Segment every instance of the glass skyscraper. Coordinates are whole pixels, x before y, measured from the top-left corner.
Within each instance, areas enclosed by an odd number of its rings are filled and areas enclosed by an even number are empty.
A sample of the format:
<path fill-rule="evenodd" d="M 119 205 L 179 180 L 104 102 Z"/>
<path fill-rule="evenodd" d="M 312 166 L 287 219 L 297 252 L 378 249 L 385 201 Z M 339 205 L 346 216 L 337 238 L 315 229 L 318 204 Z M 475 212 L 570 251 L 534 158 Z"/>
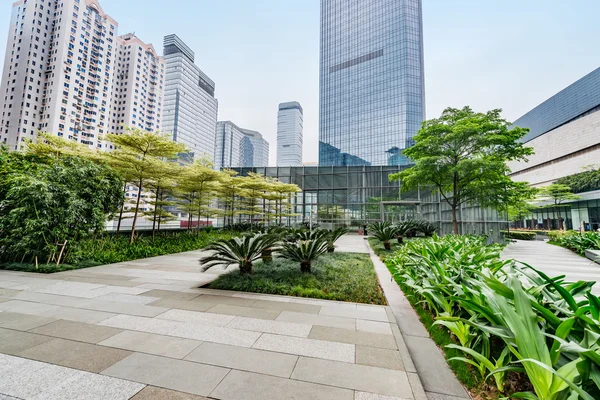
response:
<path fill-rule="evenodd" d="M 402 154 L 402 150 L 412 145 L 414 136 L 425 117 L 425 112 L 422 12 L 421 0 L 321 0 L 320 99 L 319 166 L 404 165 L 409 162 Z"/>

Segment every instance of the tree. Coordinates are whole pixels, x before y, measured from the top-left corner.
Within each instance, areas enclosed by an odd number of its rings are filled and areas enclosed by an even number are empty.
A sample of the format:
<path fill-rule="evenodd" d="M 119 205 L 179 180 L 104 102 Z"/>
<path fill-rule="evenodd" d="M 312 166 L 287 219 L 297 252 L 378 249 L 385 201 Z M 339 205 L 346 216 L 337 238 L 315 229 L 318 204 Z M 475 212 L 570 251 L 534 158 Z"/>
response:
<path fill-rule="evenodd" d="M 119 135 L 113 134 L 106 135 L 106 139 L 117 146 L 116 150 L 106 154 L 107 161 L 123 176 L 138 188 L 138 194 L 134 210 L 130 242 L 133 243 L 135 236 L 135 230 L 139 209 L 140 200 L 146 183 L 153 179 L 153 174 L 158 170 L 159 161 L 166 159 L 173 159 L 180 153 L 185 152 L 185 145 L 173 142 L 170 136 L 146 131 L 136 128 L 127 128 L 127 133 Z"/>
<path fill-rule="evenodd" d="M 153 178 L 147 182 L 146 187 L 153 192 L 153 197 L 145 202 L 154 208 L 151 210 L 145 211 L 142 215 L 152 218 L 153 223 L 152 228 L 152 239 L 154 240 L 156 227 L 158 224 L 158 231 L 162 222 L 175 219 L 174 215 L 164 209 L 165 207 L 177 204 L 173 201 L 169 200 L 169 196 L 173 191 L 175 183 L 175 177 L 180 176 L 181 168 L 177 163 L 162 161 L 158 160 L 155 165 L 154 169 L 150 174 Z"/>
<path fill-rule="evenodd" d="M 123 201 L 121 193 L 121 181 L 111 168 L 80 157 L 66 156 L 42 160 L 36 155 L 29 154 L 0 152 L 0 223 L 0 259 L 8 261 L 36 261 L 40 258 L 45 258 L 47 263 L 55 260 L 58 265 L 63 258 L 63 252 L 73 242 L 87 237 L 103 229 L 106 217 L 118 211 Z"/>
<path fill-rule="evenodd" d="M 582 197 L 573 193 L 571 187 L 567 185 L 555 183 L 543 188 L 540 192 L 542 199 L 546 199 L 551 200 L 553 204 L 550 206 L 559 206 L 564 202 L 568 200 L 574 200 L 579 199 Z"/>
<path fill-rule="evenodd" d="M 532 149 L 524 146 L 519 140 L 527 133 L 527 129 L 517 127 L 511 128 L 511 124 L 501 118 L 501 110 L 497 109 L 482 113 L 475 113 L 469 106 L 462 109 L 447 108 L 439 118 L 425 121 L 414 139 L 416 144 L 402 153 L 414 162 L 414 166 L 390 177 L 395 180 L 400 179 L 404 190 L 410 190 L 422 185 L 431 185 L 450 206 L 452 211 L 453 233 L 459 234 L 457 212 L 462 204 L 469 203 L 500 210 L 506 208 L 511 199 L 518 198 L 524 188 L 524 184 L 514 182 L 508 177 L 509 169 L 506 162 L 516 160 L 524 160 L 533 153 Z"/>
<path fill-rule="evenodd" d="M 184 207 L 188 213 L 188 228 L 191 228 L 192 222 L 193 214 L 197 214 L 198 229 L 199 229 L 201 216 L 205 216 L 208 219 L 213 212 L 210 206 L 215 196 L 215 191 L 219 181 L 220 173 L 214 170 L 211 162 L 206 159 L 201 159 L 184 168 L 178 180 L 178 192 L 181 194 L 184 201 Z"/>
<path fill-rule="evenodd" d="M 240 194 L 241 190 L 240 186 L 243 181 L 243 178 L 238 176 L 236 171 L 225 169 L 219 174 L 219 182 L 215 189 L 215 191 L 220 203 L 223 207 L 224 225 L 233 224 L 235 215 L 239 212 L 236 209 L 237 200 Z"/>
<path fill-rule="evenodd" d="M 265 212 L 261 201 L 267 198 L 266 192 L 271 189 L 271 185 L 267 181 L 261 174 L 249 173 L 248 176 L 242 178 L 242 182 L 239 186 L 241 190 L 240 194 L 243 199 L 243 210 L 240 212 L 248 216 L 251 223 L 256 216 L 260 216 Z"/>

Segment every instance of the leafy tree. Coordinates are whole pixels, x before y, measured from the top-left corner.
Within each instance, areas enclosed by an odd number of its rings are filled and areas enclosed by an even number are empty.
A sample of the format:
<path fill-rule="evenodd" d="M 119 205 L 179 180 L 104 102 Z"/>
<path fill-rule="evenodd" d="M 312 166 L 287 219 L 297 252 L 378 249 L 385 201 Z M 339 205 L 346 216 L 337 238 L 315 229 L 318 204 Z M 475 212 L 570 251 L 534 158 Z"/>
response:
<path fill-rule="evenodd" d="M 181 167 L 177 163 L 162 161 L 157 161 L 155 167 L 156 169 L 151 173 L 152 179 L 147 182 L 146 187 L 153 193 L 153 197 L 147 200 L 146 203 L 152 206 L 152 210 L 145 211 L 143 215 L 152 219 L 153 223 L 152 228 L 152 238 L 154 241 L 157 224 L 159 232 L 161 223 L 167 221 L 176 219 L 174 215 L 164 209 L 165 207 L 177 204 L 173 201 L 169 200 L 169 196 L 173 191 L 175 183 L 175 177 L 179 175 L 181 171 Z"/>
<path fill-rule="evenodd" d="M 404 190 L 416 189 L 419 185 L 432 185 L 434 189 L 451 208 L 454 234 L 459 233 L 457 212 L 462 204 L 469 203 L 478 204 L 483 207 L 491 207 L 497 209 L 505 209 L 511 200 L 519 197 L 524 188 L 523 184 L 513 182 L 508 176 L 507 161 L 524 160 L 533 153 L 532 149 L 524 146 L 519 140 L 527 133 L 527 129 L 516 127 L 511 129 L 511 124 L 501 118 L 501 110 L 497 109 L 482 113 L 475 113 L 469 106 L 462 109 L 448 108 L 442 113 L 441 117 L 425 121 L 415 137 L 415 146 L 404 150 L 404 154 L 414 162 L 414 166 L 389 178 L 400 179 Z"/>
<path fill-rule="evenodd" d="M 260 174 L 250 173 L 247 176 L 242 178 L 242 181 L 239 186 L 241 190 L 240 194 L 243 198 L 243 210 L 240 212 L 248 216 L 251 223 L 256 216 L 261 216 L 264 212 L 264 208 L 260 201 L 267 198 L 266 192 L 272 188 L 271 184 Z"/>
<path fill-rule="evenodd" d="M 95 160 L 100 160 L 100 157 L 97 152 L 92 150 L 87 146 L 71 140 L 67 140 L 61 137 L 45 132 L 40 132 L 38 135 L 37 141 L 28 143 L 27 148 L 28 153 L 43 158 L 59 158 L 67 156 L 77 156 Z"/>
<path fill-rule="evenodd" d="M 106 216 L 118 211 L 123 200 L 121 193 L 121 181 L 110 167 L 79 157 L 71 156 L 42 160 L 35 155 L 19 153 L 8 154 L 4 150 L 0 154 L 0 232 L 0 259 L 8 261 L 37 261 L 38 257 L 45 258 L 47 262 L 56 259 L 57 265 L 61 259 L 57 248 L 61 247 L 60 253 L 73 242 L 88 237 L 93 233 L 103 229 Z"/>
<path fill-rule="evenodd" d="M 540 192 L 542 199 L 548 199 L 552 201 L 552 206 L 557 206 L 562 205 L 565 201 L 572 200 L 580 199 L 582 197 L 573 193 L 571 187 L 567 185 L 555 183 L 543 188 Z"/>
<path fill-rule="evenodd" d="M 140 199 L 146 183 L 153 180 L 155 172 L 159 170 L 160 161 L 174 158 L 185 150 L 185 145 L 173 142 L 170 136 L 150 132 L 136 128 L 127 128 L 127 133 L 119 135 L 113 134 L 106 135 L 106 139 L 117 146 L 116 150 L 106 154 L 107 161 L 129 182 L 135 185 L 138 189 L 138 195 L 134 209 L 130 243 L 133 243 L 135 236 L 135 229 L 139 212 Z"/>
<path fill-rule="evenodd" d="M 180 194 L 183 201 L 183 207 L 188 213 L 188 227 L 191 228 L 194 213 L 197 217 L 198 229 L 200 228 L 200 220 L 203 215 L 208 219 L 213 212 L 210 206 L 214 198 L 220 176 L 219 172 L 214 170 L 211 162 L 206 159 L 201 159 L 185 167 L 179 177 L 177 190 Z"/>
<path fill-rule="evenodd" d="M 222 171 L 219 177 L 219 182 L 215 189 L 215 191 L 220 203 L 223 207 L 224 225 L 230 225 L 234 223 L 234 218 L 238 213 L 236 206 L 238 203 L 238 198 L 241 192 L 240 186 L 243 181 L 242 177 L 237 176 L 238 172 L 227 169 Z"/>

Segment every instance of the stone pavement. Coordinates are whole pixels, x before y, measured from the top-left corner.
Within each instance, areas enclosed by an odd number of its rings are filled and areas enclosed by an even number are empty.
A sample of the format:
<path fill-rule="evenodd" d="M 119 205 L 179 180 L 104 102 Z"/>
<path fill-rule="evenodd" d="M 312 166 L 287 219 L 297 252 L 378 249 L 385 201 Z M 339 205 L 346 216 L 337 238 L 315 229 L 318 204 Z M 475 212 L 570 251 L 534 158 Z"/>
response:
<path fill-rule="evenodd" d="M 371 400 L 426 399 L 425 394 L 393 312 L 390 307 L 204 289 L 198 288 L 224 271 L 216 268 L 202 274 L 198 261 L 201 251 L 177 254 L 49 275 L 0 271 L 0 399 L 100 399 L 121 400 L 172 399 L 277 400 L 292 399 Z M 339 245 L 366 249 L 362 238 Z"/>
<path fill-rule="evenodd" d="M 527 264 L 543 272 L 552 277 L 566 275 L 566 280 L 574 282 L 581 280 L 600 282 L 600 265 L 567 249 L 540 241 L 515 241 L 506 246 L 502 254 L 503 259 L 513 259 Z M 600 296 L 600 285 L 596 284 L 591 291 L 595 294 Z"/>

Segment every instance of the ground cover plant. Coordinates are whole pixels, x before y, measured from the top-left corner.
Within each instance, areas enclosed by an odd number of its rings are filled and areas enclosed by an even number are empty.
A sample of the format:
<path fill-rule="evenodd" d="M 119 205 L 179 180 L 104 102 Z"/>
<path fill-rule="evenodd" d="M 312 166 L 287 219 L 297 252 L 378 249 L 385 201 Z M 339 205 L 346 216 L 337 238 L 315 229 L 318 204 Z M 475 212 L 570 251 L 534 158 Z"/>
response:
<path fill-rule="evenodd" d="M 374 267 L 368 255 L 364 254 L 336 253 L 325 253 L 312 262 L 311 273 L 302 273 L 298 262 L 277 257 L 270 263 L 264 263 L 260 261 L 254 263 L 252 274 L 243 274 L 236 270 L 221 276 L 206 287 L 217 289 L 313 298 L 364 303 L 381 305 L 386 304 L 384 295 L 378 283 Z"/>
<path fill-rule="evenodd" d="M 447 345 L 446 350 L 462 352 L 450 356 L 452 362 L 463 362 L 480 376 L 469 383 L 465 381 L 466 373 L 459 377 L 471 387 L 479 382 L 486 382 L 476 389 L 485 391 L 488 397 L 511 395 L 515 398 L 536 399 L 600 399 L 600 299 L 591 293 L 592 282 L 565 282 L 563 277 L 550 277 L 526 265 L 499 259 L 501 247 L 497 245 L 485 245 L 485 238 L 475 237 L 448 236 L 409 241 L 393 258 L 388 258 L 388 266 L 411 301 L 430 313 L 435 320 L 434 326 L 446 328 L 456 343 Z"/>
<path fill-rule="evenodd" d="M 525 240 L 528 241 L 536 240 L 537 235 L 536 232 L 528 231 L 511 230 L 509 231 L 501 231 L 501 234 L 507 239 Z"/>
<path fill-rule="evenodd" d="M 575 231 L 563 232 L 565 231 L 550 235 L 550 239 L 553 244 L 557 244 L 573 251 L 581 255 L 585 255 L 585 250 L 600 250 L 600 232 L 586 232 L 582 233 Z"/>

